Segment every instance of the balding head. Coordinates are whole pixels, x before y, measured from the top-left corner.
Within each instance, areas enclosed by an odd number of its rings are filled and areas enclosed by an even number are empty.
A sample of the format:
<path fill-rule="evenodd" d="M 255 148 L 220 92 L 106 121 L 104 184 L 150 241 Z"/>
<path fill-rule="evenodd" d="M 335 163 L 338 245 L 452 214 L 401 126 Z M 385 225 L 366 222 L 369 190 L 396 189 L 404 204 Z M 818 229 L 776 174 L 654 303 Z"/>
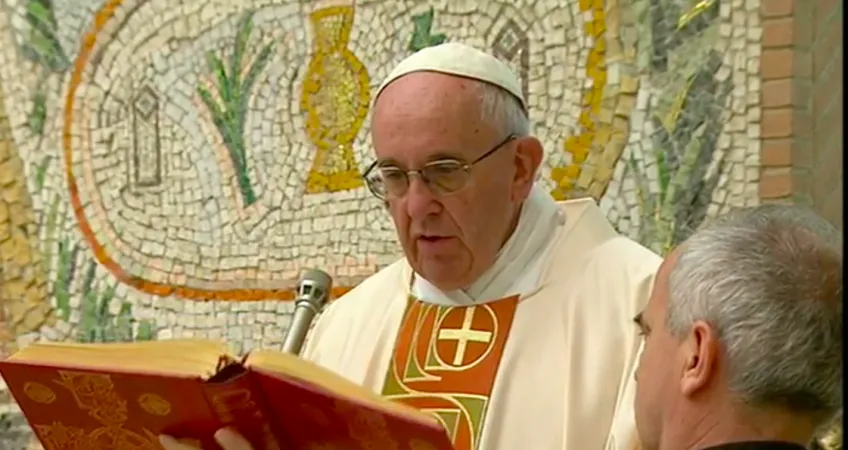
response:
<path fill-rule="evenodd" d="M 673 253 L 660 272 L 646 312 L 655 328 L 648 339 L 638 373 L 637 416 L 643 438 L 652 444 L 650 448 L 680 448 L 680 435 L 694 432 L 685 428 L 713 427 L 706 435 L 744 431 L 736 440 L 777 439 L 807 444 L 815 427 L 842 408 L 842 252 L 840 233 L 816 214 L 797 206 L 766 205 L 735 212 L 701 229 Z"/>

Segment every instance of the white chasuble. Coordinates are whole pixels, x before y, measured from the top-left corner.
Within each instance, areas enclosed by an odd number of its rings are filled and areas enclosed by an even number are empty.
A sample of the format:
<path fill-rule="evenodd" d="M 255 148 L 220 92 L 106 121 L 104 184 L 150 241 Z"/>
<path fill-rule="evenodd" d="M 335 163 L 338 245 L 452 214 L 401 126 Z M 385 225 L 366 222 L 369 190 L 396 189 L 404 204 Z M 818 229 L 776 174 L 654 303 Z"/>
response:
<path fill-rule="evenodd" d="M 542 450 L 629 450 L 637 445 L 633 411 L 633 374 L 641 342 L 631 319 L 645 306 L 661 257 L 617 234 L 592 199 L 554 203 L 554 214 L 544 205 L 525 204 L 518 226 L 492 270 L 466 291 L 442 293 L 415 275 L 404 259 L 373 275 L 327 308 L 310 335 L 303 356 L 383 395 L 437 415 L 459 450 L 508 450 L 528 448 Z"/>

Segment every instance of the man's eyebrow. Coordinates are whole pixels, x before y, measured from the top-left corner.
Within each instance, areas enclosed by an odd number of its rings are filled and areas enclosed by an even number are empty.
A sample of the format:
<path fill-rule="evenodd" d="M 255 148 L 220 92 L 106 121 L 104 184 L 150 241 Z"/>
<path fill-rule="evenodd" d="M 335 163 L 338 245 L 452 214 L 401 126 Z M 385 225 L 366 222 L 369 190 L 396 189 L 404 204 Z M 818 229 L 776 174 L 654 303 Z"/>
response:
<path fill-rule="evenodd" d="M 455 153 L 445 152 L 439 152 L 428 157 L 426 164 L 448 160 L 451 161 L 465 161 L 465 159 Z M 403 166 L 396 160 L 392 158 L 386 158 L 388 159 L 378 160 L 376 166 L 382 168 L 389 167 L 393 167 L 402 169 Z"/>
<path fill-rule="evenodd" d="M 428 162 L 434 162 L 446 160 L 457 160 L 461 161 L 465 159 L 455 153 L 447 152 L 443 151 L 432 155 L 428 158 Z"/>
<path fill-rule="evenodd" d="M 376 164 L 376 167 L 384 168 L 385 167 L 399 167 L 399 162 L 393 159 L 385 159 L 383 160 L 378 160 Z"/>

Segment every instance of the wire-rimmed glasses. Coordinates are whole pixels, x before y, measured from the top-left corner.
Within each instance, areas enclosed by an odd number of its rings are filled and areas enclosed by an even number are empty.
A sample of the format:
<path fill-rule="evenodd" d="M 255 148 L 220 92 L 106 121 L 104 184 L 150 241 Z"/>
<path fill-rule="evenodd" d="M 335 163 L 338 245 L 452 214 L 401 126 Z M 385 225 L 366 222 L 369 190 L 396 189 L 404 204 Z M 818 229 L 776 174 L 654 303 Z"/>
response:
<path fill-rule="evenodd" d="M 383 200 L 401 197 L 406 194 L 410 184 L 410 177 L 414 175 L 420 177 L 431 192 L 436 195 L 444 195 L 454 193 L 465 187 L 470 179 L 472 167 L 485 159 L 516 138 L 516 134 L 510 134 L 502 141 L 470 163 L 457 159 L 442 159 L 430 162 L 419 169 L 406 171 L 391 165 L 380 166 L 378 161 L 372 162 L 364 173 L 363 177 L 369 189 L 378 199 Z"/>

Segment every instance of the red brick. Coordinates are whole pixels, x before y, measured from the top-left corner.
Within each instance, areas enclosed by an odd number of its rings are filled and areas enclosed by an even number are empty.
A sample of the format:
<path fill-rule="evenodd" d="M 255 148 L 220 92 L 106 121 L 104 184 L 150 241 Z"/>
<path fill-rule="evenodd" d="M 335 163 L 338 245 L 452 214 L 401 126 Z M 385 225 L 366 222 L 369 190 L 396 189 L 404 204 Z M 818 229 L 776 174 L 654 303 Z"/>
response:
<path fill-rule="evenodd" d="M 761 0 L 760 15 L 764 18 L 770 18 L 790 16 L 793 13 L 795 0 Z M 802 1 L 811 1 L 809 0 L 799 0 Z"/>
<path fill-rule="evenodd" d="M 786 108 L 782 109 L 769 109 L 763 111 L 761 123 L 761 134 L 762 138 L 783 138 L 793 136 L 793 110 Z"/>
<path fill-rule="evenodd" d="M 765 199 L 774 199 L 786 197 L 792 194 L 792 176 L 789 169 L 775 169 L 763 170 L 760 177 L 759 184 L 759 197 Z"/>
<path fill-rule="evenodd" d="M 792 76 L 794 72 L 794 59 L 793 50 L 789 49 L 765 49 L 762 54 L 760 63 L 763 80 L 777 79 L 784 78 L 788 78 Z"/>
<path fill-rule="evenodd" d="M 794 19 L 791 17 L 775 19 L 767 20 L 763 22 L 763 29 L 762 44 L 763 48 L 787 47 L 793 44 L 794 40 L 795 28 Z"/>
<path fill-rule="evenodd" d="M 782 79 L 776 80 L 763 81 L 761 93 L 762 99 L 761 106 L 764 108 L 787 107 L 792 105 L 793 93 L 793 83 L 791 79 Z"/>
<path fill-rule="evenodd" d="M 766 139 L 762 141 L 761 154 L 761 165 L 764 167 L 778 167 L 791 166 L 792 162 L 792 139 Z"/>

